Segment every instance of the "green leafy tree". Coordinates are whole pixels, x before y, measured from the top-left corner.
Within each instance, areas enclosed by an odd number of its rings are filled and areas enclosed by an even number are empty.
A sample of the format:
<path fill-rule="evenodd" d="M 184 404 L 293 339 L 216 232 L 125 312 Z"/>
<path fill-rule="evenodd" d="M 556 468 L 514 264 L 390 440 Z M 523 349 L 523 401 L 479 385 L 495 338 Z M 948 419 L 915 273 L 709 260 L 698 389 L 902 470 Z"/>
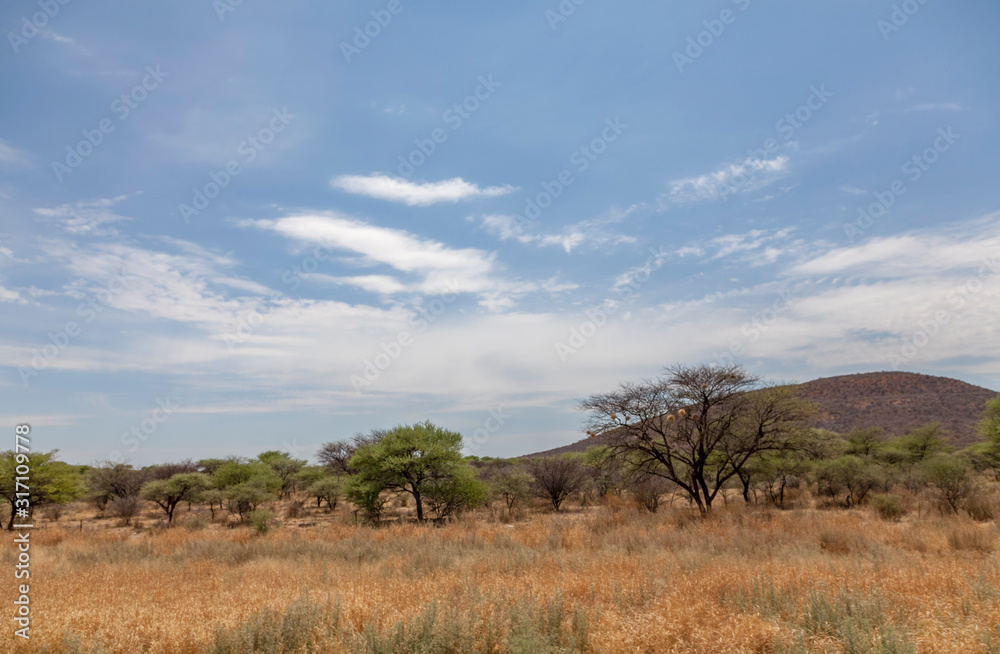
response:
<path fill-rule="evenodd" d="M 876 463 L 854 454 L 850 454 L 832 460 L 821 462 L 815 472 L 820 494 L 833 498 L 843 497 L 842 502 L 847 509 L 861 504 L 872 491 L 880 486 L 884 473 Z"/>
<path fill-rule="evenodd" d="M 268 484 L 263 477 L 253 477 L 248 480 L 229 486 L 225 491 L 230 512 L 238 514 L 241 521 L 245 521 L 247 516 L 265 502 L 275 499 L 277 490 L 274 484 Z"/>
<path fill-rule="evenodd" d="M 291 457 L 288 453 L 277 451 L 269 451 L 260 454 L 256 459 L 266 465 L 273 471 L 280 481 L 279 494 L 284 497 L 294 490 L 297 484 L 297 475 L 305 466 L 307 461 Z"/>
<path fill-rule="evenodd" d="M 935 490 L 942 505 L 948 508 L 951 512 L 956 512 L 963 507 L 976 491 L 976 485 L 969 466 L 967 462 L 958 456 L 947 454 L 941 454 L 928 459 L 921 464 L 921 471 L 926 482 Z"/>
<path fill-rule="evenodd" d="M 76 468 L 56 459 L 57 450 L 45 453 L 17 453 L 9 451 L 0 452 L 0 493 L 9 505 L 10 513 L 6 530 L 13 530 L 17 508 L 24 508 L 20 500 L 27 499 L 30 510 L 35 510 L 51 504 L 63 504 L 74 501 L 83 495 L 84 488 Z M 27 482 L 23 482 L 26 487 L 16 485 L 19 477 L 28 476 Z M 19 474 L 25 470 L 18 466 L 28 466 L 28 475 Z M 18 493 L 29 492 L 26 498 L 18 497 Z"/>
<path fill-rule="evenodd" d="M 973 465 L 980 470 L 991 470 L 997 479 L 1000 480 L 1000 396 L 986 402 L 986 410 L 978 429 L 984 440 L 969 447 L 965 453 Z"/>
<path fill-rule="evenodd" d="M 359 505 L 375 508 L 376 500 L 385 490 L 410 494 L 414 500 L 419 522 L 424 520 L 424 499 L 428 491 L 443 486 L 447 480 L 457 480 L 469 466 L 461 455 L 462 439 L 460 434 L 437 427 L 429 422 L 406 426 L 400 426 L 390 430 L 378 441 L 358 448 L 349 461 L 349 468 L 357 471 L 347 489 L 349 499 Z"/>
<path fill-rule="evenodd" d="M 477 477 L 473 468 L 469 465 L 464 465 L 456 468 L 451 475 L 436 477 L 431 480 L 424 494 L 428 507 L 435 518 L 444 518 L 456 515 L 470 507 L 485 504 L 488 497 L 488 486 Z"/>
<path fill-rule="evenodd" d="M 144 499 L 154 502 L 164 510 L 168 518 L 168 525 L 172 524 L 176 507 L 182 502 L 191 502 L 196 500 L 202 492 L 208 489 L 210 485 L 210 479 L 206 474 L 195 472 L 175 474 L 167 479 L 156 480 L 149 482 L 142 487 L 141 495 Z"/>
<path fill-rule="evenodd" d="M 525 501 L 531 494 L 531 486 L 533 479 L 524 467 L 518 464 L 507 464 L 497 468 L 489 479 L 489 485 L 493 494 L 503 499 L 508 509 L 512 509 L 516 505 Z"/>
<path fill-rule="evenodd" d="M 224 489 L 253 480 L 267 488 L 272 492 L 278 492 L 282 485 L 282 481 L 269 466 L 259 461 L 245 462 L 229 460 L 218 467 L 212 475 L 213 486 Z"/>
<path fill-rule="evenodd" d="M 322 477 L 308 486 L 307 491 L 309 495 L 316 498 L 317 502 L 317 508 L 322 507 L 322 502 L 326 502 L 328 511 L 332 511 L 336 509 L 339 501 L 343 494 L 343 483 L 340 478 L 328 475 Z"/>

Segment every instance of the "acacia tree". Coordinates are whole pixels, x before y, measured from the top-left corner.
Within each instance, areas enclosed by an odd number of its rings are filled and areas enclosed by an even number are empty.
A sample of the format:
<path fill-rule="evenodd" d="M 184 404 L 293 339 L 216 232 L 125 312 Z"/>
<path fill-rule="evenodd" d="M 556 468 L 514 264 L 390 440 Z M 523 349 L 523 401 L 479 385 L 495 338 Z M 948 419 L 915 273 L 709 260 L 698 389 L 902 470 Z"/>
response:
<path fill-rule="evenodd" d="M 590 413 L 587 425 L 590 436 L 600 435 L 607 446 L 609 458 L 622 460 L 633 473 L 660 476 L 676 484 L 706 516 L 711 511 L 713 502 L 725 483 L 740 472 L 753 456 L 767 452 L 780 452 L 795 448 L 812 405 L 797 397 L 795 387 L 765 385 L 741 366 L 677 365 L 665 369 L 659 378 L 638 383 L 622 383 L 616 391 L 592 396 L 580 403 L 580 407 Z"/>
<path fill-rule="evenodd" d="M 210 478 L 202 473 L 190 472 L 176 474 L 167 479 L 160 479 L 149 482 L 142 487 L 141 496 L 146 499 L 155 503 L 164 510 L 168 518 L 168 525 L 172 524 L 175 508 L 183 501 L 191 502 L 198 498 L 202 492 L 208 489 L 210 485 Z"/>
<path fill-rule="evenodd" d="M 18 453 L 11 451 L 0 452 L 0 496 L 10 504 L 10 513 L 6 530 L 13 530 L 17 509 L 22 508 L 26 505 L 32 511 L 47 505 L 68 503 L 80 497 L 83 491 L 77 470 L 65 462 L 55 460 L 57 449 L 50 452 Z M 18 477 L 29 476 L 28 482 L 22 486 L 18 486 Z M 27 466 L 28 474 L 22 475 L 23 469 L 18 466 Z M 24 492 L 30 493 L 27 497 L 22 496 Z"/>
<path fill-rule="evenodd" d="M 258 455 L 257 460 L 271 468 L 275 475 L 279 478 L 281 483 L 279 491 L 280 497 L 284 498 L 293 491 L 297 484 L 297 475 L 306 465 L 307 461 L 294 458 L 289 454 L 281 451 L 268 451 Z"/>
<path fill-rule="evenodd" d="M 482 484 L 475 479 L 461 453 L 462 435 L 435 426 L 428 421 L 410 426 L 399 426 L 387 432 L 376 442 L 360 446 L 348 462 L 349 468 L 358 472 L 350 479 L 346 490 L 350 500 L 363 507 L 377 501 L 384 490 L 408 493 L 414 498 L 418 521 L 424 521 L 424 498 L 429 493 L 443 493 L 447 481 L 461 482 L 465 491 L 469 490 L 469 484 Z M 466 492 L 467 496 L 476 495 Z"/>

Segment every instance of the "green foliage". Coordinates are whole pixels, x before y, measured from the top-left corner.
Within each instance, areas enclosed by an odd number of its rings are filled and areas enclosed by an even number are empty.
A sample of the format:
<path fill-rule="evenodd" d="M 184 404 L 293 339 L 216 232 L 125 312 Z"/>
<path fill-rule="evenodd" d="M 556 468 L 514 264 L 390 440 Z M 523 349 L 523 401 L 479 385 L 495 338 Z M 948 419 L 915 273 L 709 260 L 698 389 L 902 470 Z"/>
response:
<path fill-rule="evenodd" d="M 980 425 L 980 433 L 987 439 L 1000 444 L 1000 396 L 997 397 L 987 402 L 983 419 Z"/>
<path fill-rule="evenodd" d="M 845 507 L 849 508 L 862 503 L 870 492 L 879 486 L 885 484 L 885 471 L 873 462 L 856 455 L 846 455 L 832 460 L 820 462 L 816 469 L 816 477 L 820 493 L 832 498 L 841 498 Z"/>
<path fill-rule="evenodd" d="M 524 502 L 531 495 L 531 486 L 533 479 L 529 473 L 520 465 L 507 465 L 497 469 L 490 479 L 490 489 L 493 494 L 502 498 L 506 504 L 508 509 L 512 509 L 516 504 Z"/>
<path fill-rule="evenodd" d="M 863 459 L 871 459 L 875 457 L 883 451 L 886 445 L 885 441 L 882 438 L 882 429 L 878 427 L 870 427 L 856 430 L 847 434 L 845 438 L 847 445 L 845 452 L 846 455 L 859 457 Z"/>
<path fill-rule="evenodd" d="M 242 462 L 230 460 L 220 465 L 212 475 L 213 485 L 224 490 L 234 486 L 252 481 L 259 486 L 263 486 L 273 493 L 278 492 L 282 486 L 282 481 L 269 466 L 259 461 L 251 462 Z"/>
<path fill-rule="evenodd" d="M 406 492 L 414 497 L 418 520 L 424 520 L 424 497 L 429 491 L 433 494 L 436 489 L 446 489 L 448 483 L 463 479 L 470 467 L 461 454 L 462 435 L 435 426 L 428 421 L 409 426 L 399 426 L 387 432 L 378 441 L 359 447 L 349 461 L 349 468 L 357 471 L 346 489 L 349 499 L 369 512 L 377 508 L 383 491 Z"/>
<path fill-rule="evenodd" d="M 484 504 L 488 497 L 488 486 L 483 482 L 479 480 L 471 466 L 466 465 L 457 467 L 449 476 L 436 477 L 430 481 L 424 495 L 432 514 L 437 518 L 443 518 L 455 515 L 468 508 Z"/>
<path fill-rule="evenodd" d="M 263 535 L 269 532 L 275 524 L 275 516 L 273 512 L 263 509 L 256 509 L 249 512 L 246 517 L 246 522 L 259 534 Z"/>
<path fill-rule="evenodd" d="M 174 511 L 179 503 L 184 501 L 191 502 L 196 500 L 210 485 L 210 479 L 206 474 L 196 472 L 177 474 L 167 479 L 149 482 L 142 487 L 141 494 L 143 498 L 154 502 L 164 510 L 168 518 L 168 525 L 173 522 Z"/>
<path fill-rule="evenodd" d="M 276 491 L 273 485 L 269 485 L 265 479 L 258 477 L 254 477 L 247 480 L 228 487 L 225 492 L 230 512 L 238 514 L 241 521 L 245 521 L 248 514 L 256 509 L 265 502 L 275 499 Z"/>
<path fill-rule="evenodd" d="M 307 461 L 291 457 L 288 453 L 277 451 L 268 451 L 258 455 L 257 460 L 270 468 L 280 481 L 279 494 L 283 497 L 293 490 L 297 483 L 297 475 L 305 466 Z"/>
<path fill-rule="evenodd" d="M 84 491 L 77 468 L 55 459 L 57 449 L 47 453 L 41 452 L 25 454 L 6 451 L 0 453 L 0 494 L 10 506 L 7 529 L 12 530 L 14 522 L 17 493 L 26 490 L 16 486 L 16 477 L 20 476 L 17 469 L 21 465 L 27 465 L 29 469 L 28 499 L 31 509 L 37 509 L 50 504 L 65 504 L 81 497 Z"/>
<path fill-rule="evenodd" d="M 921 466 L 921 472 L 924 480 L 934 488 L 942 505 L 953 512 L 957 512 L 974 493 L 976 489 L 976 484 L 967 461 L 955 455 L 944 454 L 927 459 Z"/>
<path fill-rule="evenodd" d="M 326 501 L 328 512 L 336 509 L 339 500 L 343 493 L 343 482 L 339 478 L 323 474 L 322 478 L 314 482 L 308 487 L 307 492 L 309 495 L 317 499 L 317 506 L 321 506 L 321 502 Z"/>
<path fill-rule="evenodd" d="M 881 519 L 888 521 L 898 521 L 905 512 L 902 506 L 900 496 L 892 494 L 876 494 L 871 496 L 869 503 L 875 510 Z"/>

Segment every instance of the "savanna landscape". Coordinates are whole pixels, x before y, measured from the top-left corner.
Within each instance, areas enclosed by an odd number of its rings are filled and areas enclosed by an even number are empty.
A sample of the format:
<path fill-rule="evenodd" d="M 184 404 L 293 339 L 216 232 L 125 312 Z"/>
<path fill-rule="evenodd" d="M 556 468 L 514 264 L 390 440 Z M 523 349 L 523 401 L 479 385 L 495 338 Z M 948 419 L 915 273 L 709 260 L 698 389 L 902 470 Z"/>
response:
<path fill-rule="evenodd" d="M 32 455 L 34 468 L 53 495 L 34 498 L 39 511 L 32 535 L 32 640 L 16 651 L 97 653 L 378 652 L 872 652 L 1000 652 L 1000 398 L 984 403 L 976 442 L 958 448 L 936 422 L 890 438 L 878 425 L 841 434 L 810 426 L 822 409 L 787 386 L 767 385 L 737 366 L 668 368 L 658 380 L 629 384 L 582 401 L 593 434 L 585 451 L 507 459 L 461 456 L 461 436 L 424 422 L 327 442 L 314 465 L 281 452 L 135 468 L 121 462 L 72 467 L 46 455 Z M 908 381 L 901 373 L 869 376 L 865 383 L 878 386 Z M 660 434 L 646 441 L 626 436 L 630 429 Z M 17 553 L 5 547 L 2 564 L 12 568 Z M 15 651 L 14 637 L 4 633 L 5 651 Z M 919 392 L 915 375 L 906 391 Z"/>

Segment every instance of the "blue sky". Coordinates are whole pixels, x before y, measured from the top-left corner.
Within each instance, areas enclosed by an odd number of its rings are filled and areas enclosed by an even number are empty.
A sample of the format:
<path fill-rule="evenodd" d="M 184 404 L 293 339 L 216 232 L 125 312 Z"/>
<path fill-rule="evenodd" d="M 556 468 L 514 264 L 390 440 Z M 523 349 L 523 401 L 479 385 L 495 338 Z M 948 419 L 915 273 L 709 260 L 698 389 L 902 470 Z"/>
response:
<path fill-rule="evenodd" d="M 985 1 L 792 1 L 431 3 L 409 0 L 345 3 L 184 0 L 165 4 L 18 0 L 0 10 L 5 42 L 0 60 L 0 412 L 4 424 L 32 423 L 36 449 L 59 448 L 68 461 L 122 459 L 139 463 L 285 448 L 308 457 L 318 444 L 372 428 L 428 419 L 464 434 L 476 455 L 514 455 L 570 443 L 581 435 L 576 400 L 676 363 L 737 361 L 769 379 L 798 381 L 850 372 L 905 370 L 950 376 L 1000 390 L 997 326 L 1000 315 L 1000 87 L 998 80 L 1000 5 Z"/>

